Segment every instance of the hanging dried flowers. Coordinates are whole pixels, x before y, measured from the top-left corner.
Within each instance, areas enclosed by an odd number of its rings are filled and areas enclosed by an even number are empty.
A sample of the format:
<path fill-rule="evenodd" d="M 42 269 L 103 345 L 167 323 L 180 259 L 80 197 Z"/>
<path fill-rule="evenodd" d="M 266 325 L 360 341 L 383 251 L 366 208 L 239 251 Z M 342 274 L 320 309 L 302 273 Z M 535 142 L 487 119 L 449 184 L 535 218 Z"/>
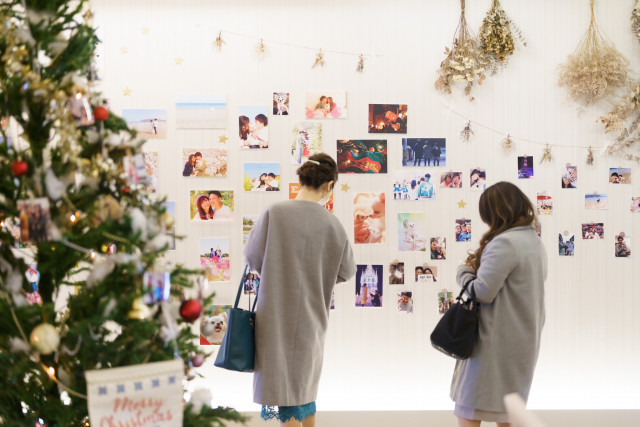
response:
<path fill-rule="evenodd" d="M 550 162 L 552 159 L 551 148 L 549 144 L 546 144 L 546 146 L 544 150 L 543 149 L 543 154 L 539 164 L 541 164 L 546 161 Z"/>
<path fill-rule="evenodd" d="M 487 62 L 487 70 L 494 74 L 506 65 L 509 56 L 513 54 L 515 49 L 514 42 L 514 32 L 517 38 L 525 47 L 526 44 L 522 35 L 515 25 L 507 16 L 500 4 L 499 0 L 493 0 L 492 7 L 487 13 L 480 28 L 479 35 L 480 46 L 486 56 Z"/>
<path fill-rule="evenodd" d="M 322 67 L 325 65 L 323 51 L 322 53 L 322 49 L 319 49 L 319 51 L 316 56 L 315 59 L 315 61 L 311 68 Z"/>
<path fill-rule="evenodd" d="M 460 0 L 461 4 L 461 14 L 457 30 L 454 34 L 454 38 L 451 51 L 447 46 L 445 49 L 446 59 L 441 63 L 438 73 L 439 75 L 434 87 L 447 93 L 451 93 L 451 83 L 458 81 L 463 81 L 467 83 L 465 90 L 466 95 L 470 94 L 472 84 L 475 82 L 481 84 L 485 77 L 484 73 L 486 64 L 486 58 L 476 38 L 470 31 L 466 22 L 465 13 L 465 0 Z"/>
<path fill-rule="evenodd" d="M 460 132 L 460 138 L 461 142 L 469 142 L 471 137 L 474 133 L 471 127 L 471 121 L 466 121 L 465 125 L 461 131 Z"/>
<path fill-rule="evenodd" d="M 638 4 L 638 0 L 636 0 L 635 5 L 630 18 L 631 22 L 632 31 L 635 36 L 639 41 L 640 39 L 640 8 Z"/>
<path fill-rule="evenodd" d="M 566 85 L 569 91 L 569 97 L 573 100 L 587 105 L 612 95 L 615 90 L 628 82 L 629 62 L 615 47 L 613 43 L 606 39 L 597 26 L 593 9 L 594 0 L 591 0 L 591 18 L 589 28 L 585 36 L 573 54 L 569 56 L 567 62 L 560 66 L 560 72 L 559 85 Z"/>
<path fill-rule="evenodd" d="M 266 46 L 264 43 L 263 39 L 261 38 L 259 42 L 255 47 L 255 52 L 257 59 L 261 61 L 265 58 L 266 54 Z"/>
<path fill-rule="evenodd" d="M 640 81 L 635 83 L 632 91 L 617 105 L 607 114 L 598 118 L 605 125 L 605 133 L 616 131 L 618 134 L 614 142 L 606 146 L 604 151 L 608 154 L 622 154 L 628 159 L 640 162 L 640 155 L 629 153 L 633 148 L 640 149 L 640 133 Z M 631 119 L 629 126 L 625 124 Z"/>
<path fill-rule="evenodd" d="M 218 52 L 221 51 L 222 47 L 226 44 L 221 35 L 221 30 L 213 43 L 214 46 Z"/>
<path fill-rule="evenodd" d="M 509 133 L 503 140 L 502 138 L 501 144 L 503 151 L 507 152 L 513 148 L 513 140 L 510 136 Z"/>
<path fill-rule="evenodd" d="M 365 59 L 363 55 L 361 54 L 359 57 L 356 69 L 357 72 L 362 73 L 363 73 L 364 69 L 364 63 Z"/>
<path fill-rule="evenodd" d="M 590 166 L 591 165 L 593 165 L 594 159 L 592 148 L 593 147 L 589 146 L 587 151 L 586 164 Z"/>

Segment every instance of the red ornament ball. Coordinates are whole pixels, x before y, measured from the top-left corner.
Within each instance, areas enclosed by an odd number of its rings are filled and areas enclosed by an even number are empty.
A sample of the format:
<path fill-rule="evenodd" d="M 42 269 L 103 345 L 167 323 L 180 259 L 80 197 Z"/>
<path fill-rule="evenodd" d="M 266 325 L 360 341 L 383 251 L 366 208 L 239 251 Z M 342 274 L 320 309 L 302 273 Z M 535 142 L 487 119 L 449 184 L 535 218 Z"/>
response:
<path fill-rule="evenodd" d="M 192 366 L 194 367 L 198 367 L 202 366 L 205 360 L 204 356 L 200 354 L 195 354 L 191 359 Z"/>
<path fill-rule="evenodd" d="M 106 121 L 109 115 L 109 111 L 106 107 L 98 106 L 100 107 L 96 107 L 93 111 L 94 116 L 97 121 Z"/>
<path fill-rule="evenodd" d="M 202 311 L 202 304 L 197 300 L 191 299 L 183 302 L 180 308 L 180 314 L 183 320 L 187 322 L 193 322 L 198 319 Z"/>
<path fill-rule="evenodd" d="M 28 171 L 28 166 L 27 162 L 21 160 L 19 161 L 14 161 L 11 166 L 12 171 L 16 176 L 20 176 L 25 175 Z"/>

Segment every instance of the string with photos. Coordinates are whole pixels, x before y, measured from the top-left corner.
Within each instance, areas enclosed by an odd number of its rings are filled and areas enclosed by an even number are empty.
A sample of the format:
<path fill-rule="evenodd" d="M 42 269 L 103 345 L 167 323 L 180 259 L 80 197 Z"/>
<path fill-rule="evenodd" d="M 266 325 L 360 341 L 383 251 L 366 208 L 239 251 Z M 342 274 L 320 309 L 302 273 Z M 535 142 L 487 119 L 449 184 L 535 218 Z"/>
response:
<path fill-rule="evenodd" d="M 578 148 L 585 148 L 587 151 L 587 164 L 590 165 L 593 163 L 593 156 L 592 149 L 606 149 L 606 146 L 595 146 L 554 144 L 546 142 L 542 142 L 526 138 L 521 138 L 483 124 L 471 119 L 464 115 L 454 110 L 449 106 L 441 102 L 441 106 L 445 108 L 454 114 L 465 120 L 464 128 L 460 132 L 461 141 L 468 142 L 471 136 L 474 132 L 471 128 L 471 123 L 488 130 L 494 133 L 505 136 L 501 143 L 502 148 L 505 152 L 513 148 L 514 144 L 514 139 L 538 145 L 544 146 L 542 161 L 550 161 L 552 157 L 551 152 L 551 147 Z"/>
<path fill-rule="evenodd" d="M 266 39 L 232 31 L 224 30 L 220 30 L 213 44 L 213 45 L 219 53 L 226 44 L 226 42 L 221 35 L 226 34 L 230 34 L 239 37 L 255 40 L 256 44 L 254 48 L 256 54 L 259 60 L 266 58 L 267 48 L 267 44 L 277 45 L 300 49 L 316 51 L 313 64 L 310 68 L 323 67 L 325 64 L 325 54 L 327 53 L 351 56 L 357 58 L 356 72 L 361 73 L 364 71 L 364 63 L 366 58 L 382 57 L 382 54 L 368 53 L 358 53 L 346 51 L 319 48 L 298 44 Z"/>

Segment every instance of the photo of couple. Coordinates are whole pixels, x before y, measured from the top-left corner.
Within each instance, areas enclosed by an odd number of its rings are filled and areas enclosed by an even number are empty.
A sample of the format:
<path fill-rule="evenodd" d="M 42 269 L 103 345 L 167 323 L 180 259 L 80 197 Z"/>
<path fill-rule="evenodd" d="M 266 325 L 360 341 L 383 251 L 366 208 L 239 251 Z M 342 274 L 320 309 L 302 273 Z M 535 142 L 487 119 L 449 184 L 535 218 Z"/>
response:
<path fill-rule="evenodd" d="M 307 92 L 305 96 L 305 117 L 309 119 L 328 119 L 347 118 L 347 92 L 335 92 Z"/>
<path fill-rule="evenodd" d="M 355 303 L 356 307 L 382 307 L 383 286 L 382 279 L 382 275 L 383 265 L 357 265 L 355 281 Z"/>
<path fill-rule="evenodd" d="M 244 191 L 280 191 L 280 163 L 244 163 Z"/>
<path fill-rule="evenodd" d="M 182 173 L 182 177 L 219 177 L 226 176 L 227 170 L 227 148 L 203 148 L 199 149 L 189 148 L 184 148 L 182 159 L 184 165 Z"/>
<path fill-rule="evenodd" d="M 230 281 L 229 238 L 225 237 L 219 238 L 206 238 L 200 239 L 200 268 L 205 271 L 207 280 L 217 282 L 226 281 Z"/>
<path fill-rule="evenodd" d="M 269 142 L 268 119 L 268 108 L 265 106 L 239 106 L 239 129 L 240 147 L 243 149 L 255 149 L 268 148 Z"/>
<path fill-rule="evenodd" d="M 305 162 L 312 155 L 322 151 L 322 124 L 317 122 L 299 122 L 294 125 L 292 134 L 293 134 L 291 150 L 291 163 L 294 164 L 299 165 Z"/>
<path fill-rule="evenodd" d="M 136 131 L 138 137 L 145 139 L 162 139 L 166 138 L 167 124 L 167 117 L 166 110 L 156 109 L 122 109 L 122 118 L 126 121 L 128 126 Z"/>
<path fill-rule="evenodd" d="M 218 220 L 231 220 L 234 207 L 234 192 L 230 191 L 208 190 L 210 191 L 200 190 L 192 190 L 190 193 L 190 219 L 193 221 Z"/>

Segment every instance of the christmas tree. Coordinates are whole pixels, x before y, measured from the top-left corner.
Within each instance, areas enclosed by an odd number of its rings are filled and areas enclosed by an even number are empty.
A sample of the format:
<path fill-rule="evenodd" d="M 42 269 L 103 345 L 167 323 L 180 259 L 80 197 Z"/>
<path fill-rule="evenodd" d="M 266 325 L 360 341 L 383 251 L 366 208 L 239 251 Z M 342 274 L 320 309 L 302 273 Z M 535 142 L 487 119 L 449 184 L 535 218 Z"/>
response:
<path fill-rule="evenodd" d="M 91 21 L 92 16 L 86 0 L 1 0 L 0 13 L 3 24 L 0 33 L 0 115 L 2 119 L 0 151 L 0 425 L 42 425 L 72 426 L 89 425 L 90 394 L 85 373 L 127 366 L 145 367 L 156 362 L 181 360 L 188 379 L 205 358 L 188 324 L 198 318 L 203 303 L 208 305 L 210 298 L 184 300 L 184 288 L 199 286 L 201 273 L 166 263 L 161 255 L 171 246 L 173 219 L 160 202 L 147 196 L 142 142 L 123 120 L 110 112 L 95 87 L 96 71 L 92 65 L 97 39 Z M 180 416 L 185 426 L 223 425 L 223 420 L 245 421 L 242 416 L 230 408 L 211 408 L 208 392 L 196 391 L 184 405 L 180 381 Z"/>

